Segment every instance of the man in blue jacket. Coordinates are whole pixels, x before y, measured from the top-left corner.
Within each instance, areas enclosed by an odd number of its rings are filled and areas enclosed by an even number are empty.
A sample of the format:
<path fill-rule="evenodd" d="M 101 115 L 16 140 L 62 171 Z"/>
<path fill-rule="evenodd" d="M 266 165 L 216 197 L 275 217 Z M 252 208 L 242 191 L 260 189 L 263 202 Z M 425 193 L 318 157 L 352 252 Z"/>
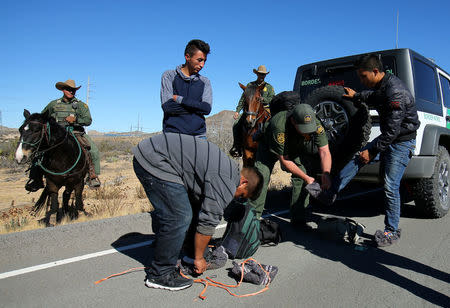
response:
<path fill-rule="evenodd" d="M 212 92 L 209 79 L 199 74 L 200 70 L 204 67 L 210 48 L 208 44 L 201 40 L 194 39 L 189 42 L 185 49 L 185 64 L 177 66 L 175 70 L 169 70 L 163 73 L 161 83 L 161 98 L 162 108 L 164 112 L 163 127 L 163 132 L 181 133 L 198 137 L 206 138 L 206 129 L 205 116 L 211 112 L 212 102 Z"/>

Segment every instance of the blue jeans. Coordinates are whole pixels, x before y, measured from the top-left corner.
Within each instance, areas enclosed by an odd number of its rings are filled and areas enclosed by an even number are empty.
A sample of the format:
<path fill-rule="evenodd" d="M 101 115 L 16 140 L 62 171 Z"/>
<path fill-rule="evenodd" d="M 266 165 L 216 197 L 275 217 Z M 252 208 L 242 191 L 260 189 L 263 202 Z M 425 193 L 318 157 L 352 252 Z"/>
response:
<path fill-rule="evenodd" d="M 152 229 L 155 234 L 154 253 L 148 272 L 149 277 L 155 277 L 167 274 L 175 270 L 177 262 L 185 237 L 193 216 L 192 209 L 185 186 L 181 184 L 161 180 L 153 176 L 144 169 L 134 157 L 133 162 L 134 170 L 146 193 L 154 209 L 151 213 L 152 221 Z"/>
<path fill-rule="evenodd" d="M 394 231 L 398 230 L 400 215 L 400 209 L 401 205 L 399 188 L 401 179 L 414 151 L 416 141 L 414 140 L 404 141 L 389 145 L 385 151 L 375 157 L 370 163 L 380 161 L 380 176 L 382 176 L 384 181 L 385 207 L 385 230 Z M 342 169 L 337 177 L 333 180 L 332 189 L 335 193 L 340 192 L 353 178 L 364 165 L 359 160 L 359 155 L 355 155 L 355 157 Z M 361 150 L 370 149 L 376 143 L 378 138 L 376 138 Z"/>

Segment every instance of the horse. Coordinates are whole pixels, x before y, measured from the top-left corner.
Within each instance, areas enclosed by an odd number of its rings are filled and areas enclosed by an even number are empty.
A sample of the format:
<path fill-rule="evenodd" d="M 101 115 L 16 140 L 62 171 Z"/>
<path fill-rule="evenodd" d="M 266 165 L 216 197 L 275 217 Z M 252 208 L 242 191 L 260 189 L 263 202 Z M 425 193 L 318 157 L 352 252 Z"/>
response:
<path fill-rule="evenodd" d="M 243 166 L 253 166 L 255 161 L 255 155 L 257 150 L 258 142 L 255 133 L 261 133 L 257 130 L 262 130 L 265 122 L 269 120 L 271 116 L 269 111 L 263 106 L 261 92 L 264 87 L 264 83 L 256 87 L 247 87 L 240 83 L 238 84 L 244 92 L 245 103 L 244 104 L 244 108 L 245 124 L 242 128 L 243 139 Z"/>
<path fill-rule="evenodd" d="M 60 222 L 65 214 L 69 214 L 72 219 L 78 217 L 78 212 L 81 211 L 87 214 L 84 210 L 82 195 L 84 187 L 84 181 L 88 168 L 87 154 L 82 148 L 73 131 L 73 126 L 67 129 L 58 124 L 54 118 L 49 115 L 48 111 L 42 114 L 38 113 L 31 114 L 26 108 L 23 114 L 25 118 L 24 122 L 19 129 L 20 135 L 20 139 L 16 151 L 15 158 L 18 163 L 28 162 L 35 165 L 43 171 L 46 182 L 45 188 L 33 208 L 34 213 L 38 212 L 44 205 L 47 201 L 46 217 L 42 220 L 47 226 L 52 226 Z M 62 209 L 59 208 L 58 195 L 59 189 L 65 185 L 65 191 L 63 192 Z M 70 197 L 73 190 L 75 190 L 75 208 L 69 209 L 69 203 Z"/>

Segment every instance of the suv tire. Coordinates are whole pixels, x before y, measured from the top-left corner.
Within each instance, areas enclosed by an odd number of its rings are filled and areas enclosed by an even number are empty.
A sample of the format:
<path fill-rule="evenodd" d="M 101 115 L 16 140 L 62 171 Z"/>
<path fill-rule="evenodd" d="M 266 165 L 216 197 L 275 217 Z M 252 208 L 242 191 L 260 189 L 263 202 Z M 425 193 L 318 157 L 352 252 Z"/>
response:
<path fill-rule="evenodd" d="M 433 177 L 426 179 L 421 179 L 413 182 L 413 190 L 415 203 L 419 210 L 429 217 L 434 218 L 439 218 L 445 216 L 449 209 L 449 181 L 450 157 L 447 149 L 443 146 L 439 146 L 436 157 L 436 163 L 434 169 Z"/>
<path fill-rule="evenodd" d="M 333 166 L 332 171 L 335 173 L 341 170 L 354 155 L 358 151 L 365 145 L 369 139 L 371 130 L 371 119 L 367 105 L 363 104 L 358 108 L 349 100 L 341 96 L 346 92 L 342 86 L 324 86 L 313 91 L 307 98 L 305 102 L 313 107 L 317 116 L 321 121 L 326 131 L 333 160 Z"/>

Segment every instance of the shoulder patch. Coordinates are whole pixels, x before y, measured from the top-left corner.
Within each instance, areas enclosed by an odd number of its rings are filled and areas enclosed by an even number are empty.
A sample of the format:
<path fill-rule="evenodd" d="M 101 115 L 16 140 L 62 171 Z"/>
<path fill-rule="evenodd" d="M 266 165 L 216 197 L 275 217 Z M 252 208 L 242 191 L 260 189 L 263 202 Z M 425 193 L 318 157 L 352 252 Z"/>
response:
<path fill-rule="evenodd" d="M 324 133 L 324 129 L 322 125 L 319 125 L 317 128 L 316 133 L 320 135 Z"/>
<path fill-rule="evenodd" d="M 284 144 L 285 142 L 285 133 L 278 133 L 276 137 L 277 142 L 280 144 Z"/>
<path fill-rule="evenodd" d="M 390 103 L 390 108 L 393 109 L 400 109 L 400 102 L 398 101 L 393 101 L 391 102 Z"/>

